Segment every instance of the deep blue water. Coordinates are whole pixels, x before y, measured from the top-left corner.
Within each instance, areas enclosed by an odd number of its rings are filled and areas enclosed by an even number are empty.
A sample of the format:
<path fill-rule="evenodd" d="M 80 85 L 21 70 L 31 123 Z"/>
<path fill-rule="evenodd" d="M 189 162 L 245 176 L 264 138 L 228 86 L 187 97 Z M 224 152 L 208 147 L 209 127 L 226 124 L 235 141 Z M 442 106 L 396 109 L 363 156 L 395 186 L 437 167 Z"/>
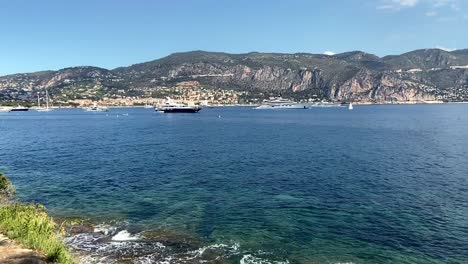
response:
<path fill-rule="evenodd" d="M 441 105 L 358 106 L 352 111 L 342 108 L 274 111 L 235 107 L 204 109 L 199 114 L 160 114 L 148 109 L 112 109 L 107 113 L 89 113 L 78 109 L 58 110 L 51 112 L 0 113 L 0 170 L 8 174 L 16 186 L 21 199 L 43 203 L 53 215 L 90 218 L 97 223 L 113 221 L 123 223 L 132 234 L 146 230 L 163 230 L 198 238 L 205 245 L 228 244 L 228 263 L 267 263 L 280 260 L 292 263 L 468 263 L 468 104 L 446 104 Z"/>

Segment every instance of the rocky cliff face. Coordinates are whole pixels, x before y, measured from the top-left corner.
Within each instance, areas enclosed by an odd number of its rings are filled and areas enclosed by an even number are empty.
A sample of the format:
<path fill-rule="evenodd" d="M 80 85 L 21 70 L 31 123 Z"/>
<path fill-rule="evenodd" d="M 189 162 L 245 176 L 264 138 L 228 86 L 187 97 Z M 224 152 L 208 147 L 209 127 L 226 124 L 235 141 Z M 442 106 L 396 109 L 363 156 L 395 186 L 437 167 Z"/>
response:
<path fill-rule="evenodd" d="M 326 99 L 343 101 L 384 102 L 434 100 L 468 100 L 468 50 L 449 52 L 435 49 L 415 51 L 397 56 L 389 56 L 382 58 L 359 51 L 339 54 L 332 56 L 308 54 L 272 54 L 262 53 L 232 54 L 204 52 L 200 51 L 174 54 L 155 61 L 109 70 L 93 67 L 83 67 L 69 68 L 61 70 L 27 74 L 19 74 L 0 77 L 0 98 L 27 98 L 46 88 L 54 94 L 74 92 L 74 96 L 79 96 L 80 92 L 98 95 L 132 91 L 137 94 L 141 90 L 165 86 L 170 86 L 182 81 L 196 81 L 205 86 L 246 91 L 256 94 L 285 94 L 289 96 L 307 98 L 312 96 Z"/>

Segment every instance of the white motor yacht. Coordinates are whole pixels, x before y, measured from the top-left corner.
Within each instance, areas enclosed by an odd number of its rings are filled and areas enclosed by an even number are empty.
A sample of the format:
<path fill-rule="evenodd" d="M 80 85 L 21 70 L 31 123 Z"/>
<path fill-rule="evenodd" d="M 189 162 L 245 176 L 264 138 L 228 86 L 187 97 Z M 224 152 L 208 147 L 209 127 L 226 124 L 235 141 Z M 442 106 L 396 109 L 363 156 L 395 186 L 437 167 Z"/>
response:
<path fill-rule="evenodd" d="M 168 96 L 165 104 L 155 108 L 156 111 L 158 111 L 166 113 L 195 113 L 199 112 L 202 108 L 198 106 L 189 106 L 184 104 L 176 103 L 170 98 Z"/>
<path fill-rule="evenodd" d="M 299 103 L 286 99 L 281 98 L 283 97 L 272 97 L 268 100 L 264 100 L 261 105 L 255 108 L 256 109 L 306 109 L 308 108 L 306 104 Z"/>

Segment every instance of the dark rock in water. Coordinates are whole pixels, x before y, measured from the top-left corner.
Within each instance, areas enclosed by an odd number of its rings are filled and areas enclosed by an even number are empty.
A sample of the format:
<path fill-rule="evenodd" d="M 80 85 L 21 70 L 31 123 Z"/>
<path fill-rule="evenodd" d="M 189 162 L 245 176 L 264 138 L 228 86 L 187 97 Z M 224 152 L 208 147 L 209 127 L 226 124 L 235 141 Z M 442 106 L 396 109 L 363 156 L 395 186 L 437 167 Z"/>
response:
<path fill-rule="evenodd" d="M 73 235 L 83 233 L 90 233 L 94 231 L 94 224 L 90 223 L 88 220 L 79 218 L 56 218 L 55 220 L 58 224 L 60 226 L 64 228 L 65 232 L 69 235 Z"/>
<path fill-rule="evenodd" d="M 204 260 L 215 260 L 219 258 L 219 256 L 222 256 L 224 252 L 222 249 L 218 248 L 206 248 L 201 255 L 201 258 Z"/>
<path fill-rule="evenodd" d="M 145 240 L 152 241 L 156 241 L 160 242 L 166 246 L 179 249 L 196 249 L 201 247 L 202 243 L 199 239 L 195 238 L 195 237 L 166 230 L 154 230 L 150 231 L 145 231 L 141 233 L 145 238 Z"/>
<path fill-rule="evenodd" d="M 82 233 L 88 233 L 93 232 L 94 228 L 95 227 L 91 224 L 87 223 L 83 223 L 81 224 L 73 225 L 66 227 L 66 233 L 72 235 Z"/>

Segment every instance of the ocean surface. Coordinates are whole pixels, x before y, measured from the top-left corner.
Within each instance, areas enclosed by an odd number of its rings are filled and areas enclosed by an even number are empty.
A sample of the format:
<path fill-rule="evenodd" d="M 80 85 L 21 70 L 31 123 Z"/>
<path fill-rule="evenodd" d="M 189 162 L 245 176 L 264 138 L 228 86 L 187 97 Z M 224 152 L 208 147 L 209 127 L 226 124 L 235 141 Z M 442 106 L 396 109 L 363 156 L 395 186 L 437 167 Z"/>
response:
<path fill-rule="evenodd" d="M 71 235 L 66 242 L 86 254 L 85 263 L 117 263 L 130 260 L 136 263 L 275 263 L 468 263 L 468 104 L 442 104 L 442 105 L 356 106 L 352 112 L 343 107 L 302 110 L 255 110 L 244 107 L 208 108 L 197 114 L 159 114 L 150 109 L 136 108 L 111 109 L 108 113 L 92 113 L 77 109 L 65 109 L 47 112 L 0 113 L 0 170 L 9 175 L 23 201 L 34 201 L 44 204 L 55 217 L 75 217 L 87 219 L 97 225 L 94 230 Z"/>

